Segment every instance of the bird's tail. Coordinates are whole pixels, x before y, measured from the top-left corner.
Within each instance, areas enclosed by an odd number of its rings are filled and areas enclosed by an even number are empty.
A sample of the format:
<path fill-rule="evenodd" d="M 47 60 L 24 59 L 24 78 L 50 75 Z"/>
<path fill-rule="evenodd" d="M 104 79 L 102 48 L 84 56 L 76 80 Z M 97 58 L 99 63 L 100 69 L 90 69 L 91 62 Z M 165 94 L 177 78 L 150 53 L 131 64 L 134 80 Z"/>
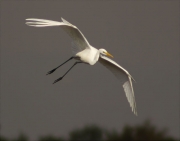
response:
<path fill-rule="evenodd" d="M 40 27 L 55 26 L 59 26 L 65 24 L 62 22 L 55 21 L 43 19 L 29 18 L 25 20 L 28 21 L 25 23 L 29 26 Z"/>

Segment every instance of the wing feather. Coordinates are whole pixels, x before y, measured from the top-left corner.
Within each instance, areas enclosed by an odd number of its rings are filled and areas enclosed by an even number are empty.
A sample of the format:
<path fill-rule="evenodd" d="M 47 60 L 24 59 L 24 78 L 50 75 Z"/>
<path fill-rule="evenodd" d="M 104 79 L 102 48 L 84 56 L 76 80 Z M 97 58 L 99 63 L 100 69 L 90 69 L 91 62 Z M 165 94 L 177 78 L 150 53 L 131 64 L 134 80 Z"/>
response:
<path fill-rule="evenodd" d="M 132 83 L 132 79 L 134 80 L 127 70 L 126 70 L 122 67 L 116 63 L 116 62 L 105 56 L 101 55 L 100 54 L 99 61 L 99 62 L 112 72 L 120 81 L 122 83 L 126 96 L 131 108 L 135 115 L 137 115 L 137 111 L 135 99 L 133 87 Z"/>
<path fill-rule="evenodd" d="M 82 51 L 83 50 L 87 48 L 90 48 L 90 45 L 85 37 L 82 33 L 78 28 L 67 21 L 65 19 L 61 18 L 63 22 L 54 21 L 50 20 L 43 19 L 29 18 L 25 20 L 29 21 L 25 23 L 27 24 L 27 25 L 36 27 L 40 27 L 57 26 L 61 26 L 63 29 L 72 39 L 77 48 L 76 50 Z"/>

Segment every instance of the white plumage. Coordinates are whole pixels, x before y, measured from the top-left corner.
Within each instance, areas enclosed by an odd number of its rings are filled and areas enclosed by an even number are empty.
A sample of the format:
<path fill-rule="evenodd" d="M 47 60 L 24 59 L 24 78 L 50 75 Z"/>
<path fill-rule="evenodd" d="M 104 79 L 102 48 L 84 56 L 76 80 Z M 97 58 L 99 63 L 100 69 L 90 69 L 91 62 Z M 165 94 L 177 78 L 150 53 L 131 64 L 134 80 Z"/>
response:
<path fill-rule="evenodd" d="M 131 108 L 135 115 L 137 115 L 137 111 L 134 93 L 132 82 L 132 80 L 134 80 L 127 70 L 126 70 L 114 61 L 107 57 L 105 56 L 113 57 L 112 55 L 108 53 L 105 49 L 99 49 L 99 50 L 90 45 L 85 37 L 79 29 L 75 26 L 62 18 L 61 18 L 63 22 L 59 22 L 50 20 L 31 18 L 25 20 L 29 21 L 25 23 L 28 24 L 26 25 L 37 27 L 38 27 L 59 26 L 63 28 L 63 29 L 72 39 L 73 40 L 72 45 L 73 57 L 72 57 L 62 64 L 48 73 L 49 74 L 53 73 L 55 70 L 73 58 L 76 59 L 80 60 L 81 62 L 93 65 L 98 61 L 113 73 L 120 81 L 124 89 L 127 98 Z M 63 76 L 54 82 L 55 83 L 63 78 L 70 70 L 73 67 L 80 62 L 76 62 Z"/>

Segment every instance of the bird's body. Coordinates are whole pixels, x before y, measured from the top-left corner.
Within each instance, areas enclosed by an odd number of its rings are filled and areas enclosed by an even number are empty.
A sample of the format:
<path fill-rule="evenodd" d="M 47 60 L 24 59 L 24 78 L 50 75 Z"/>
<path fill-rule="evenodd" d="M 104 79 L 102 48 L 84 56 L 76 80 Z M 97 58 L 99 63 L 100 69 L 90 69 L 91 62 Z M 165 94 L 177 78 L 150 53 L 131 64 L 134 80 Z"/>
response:
<path fill-rule="evenodd" d="M 87 63 L 91 65 L 93 65 L 98 61 L 99 57 L 99 50 L 98 50 L 95 48 L 91 46 L 89 49 L 86 49 L 82 51 L 77 53 L 75 56 L 79 57 L 81 61 Z"/>
<path fill-rule="evenodd" d="M 47 73 L 50 74 L 52 73 L 58 68 L 73 58 L 80 61 L 78 62 L 77 62 L 61 77 L 54 82 L 55 83 L 61 80 L 76 64 L 81 63 L 85 63 L 90 65 L 94 65 L 98 61 L 112 72 L 122 83 L 126 96 L 135 115 L 137 115 L 137 112 L 135 99 L 133 87 L 132 83 L 132 79 L 134 80 L 127 70 L 126 70 L 114 61 L 107 57 L 105 56 L 113 57 L 112 55 L 108 53 L 105 49 L 97 49 L 90 45 L 85 37 L 79 29 L 75 26 L 62 18 L 62 22 L 53 21 L 49 20 L 41 19 L 29 18 L 31 19 L 25 19 L 32 22 L 27 22 L 26 24 L 30 26 L 40 27 L 55 26 L 61 26 L 66 33 L 73 39 L 72 46 L 73 57 L 70 58 L 65 62 L 59 66 L 52 70 Z"/>

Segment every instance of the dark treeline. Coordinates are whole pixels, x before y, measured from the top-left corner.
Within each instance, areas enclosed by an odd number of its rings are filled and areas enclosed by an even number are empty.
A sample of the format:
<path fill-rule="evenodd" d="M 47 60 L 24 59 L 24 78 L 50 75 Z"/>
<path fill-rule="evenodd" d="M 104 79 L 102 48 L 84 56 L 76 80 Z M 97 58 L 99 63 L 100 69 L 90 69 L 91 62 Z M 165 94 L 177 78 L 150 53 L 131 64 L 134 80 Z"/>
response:
<path fill-rule="evenodd" d="M 133 141 L 134 140 L 148 140 L 153 141 L 151 140 L 156 140 L 161 141 L 159 140 L 166 141 L 176 141 L 179 139 L 176 139 L 168 135 L 167 134 L 167 130 L 166 128 L 159 130 L 158 130 L 156 126 L 152 125 L 150 121 L 148 120 L 145 121 L 145 122 L 139 125 L 133 126 L 125 125 L 122 130 L 121 132 L 115 131 L 117 130 L 108 130 L 100 127 L 96 125 L 87 125 L 80 129 L 75 129 L 70 132 L 68 138 L 60 137 L 62 136 L 56 137 L 52 135 L 43 136 L 39 137 L 37 141 L 68 141 L 79 140 L 83 140 L 87 141 L 88 140 L 97 141 L 101 140 L 106 141 L 114 141 L 129 140 Z M 29 141 L 28 137 L 24 134 L 20 134 L 16 139 L 11 139 L 1 136 L 0 135 L 0 140 L 3 141 Z"/>

